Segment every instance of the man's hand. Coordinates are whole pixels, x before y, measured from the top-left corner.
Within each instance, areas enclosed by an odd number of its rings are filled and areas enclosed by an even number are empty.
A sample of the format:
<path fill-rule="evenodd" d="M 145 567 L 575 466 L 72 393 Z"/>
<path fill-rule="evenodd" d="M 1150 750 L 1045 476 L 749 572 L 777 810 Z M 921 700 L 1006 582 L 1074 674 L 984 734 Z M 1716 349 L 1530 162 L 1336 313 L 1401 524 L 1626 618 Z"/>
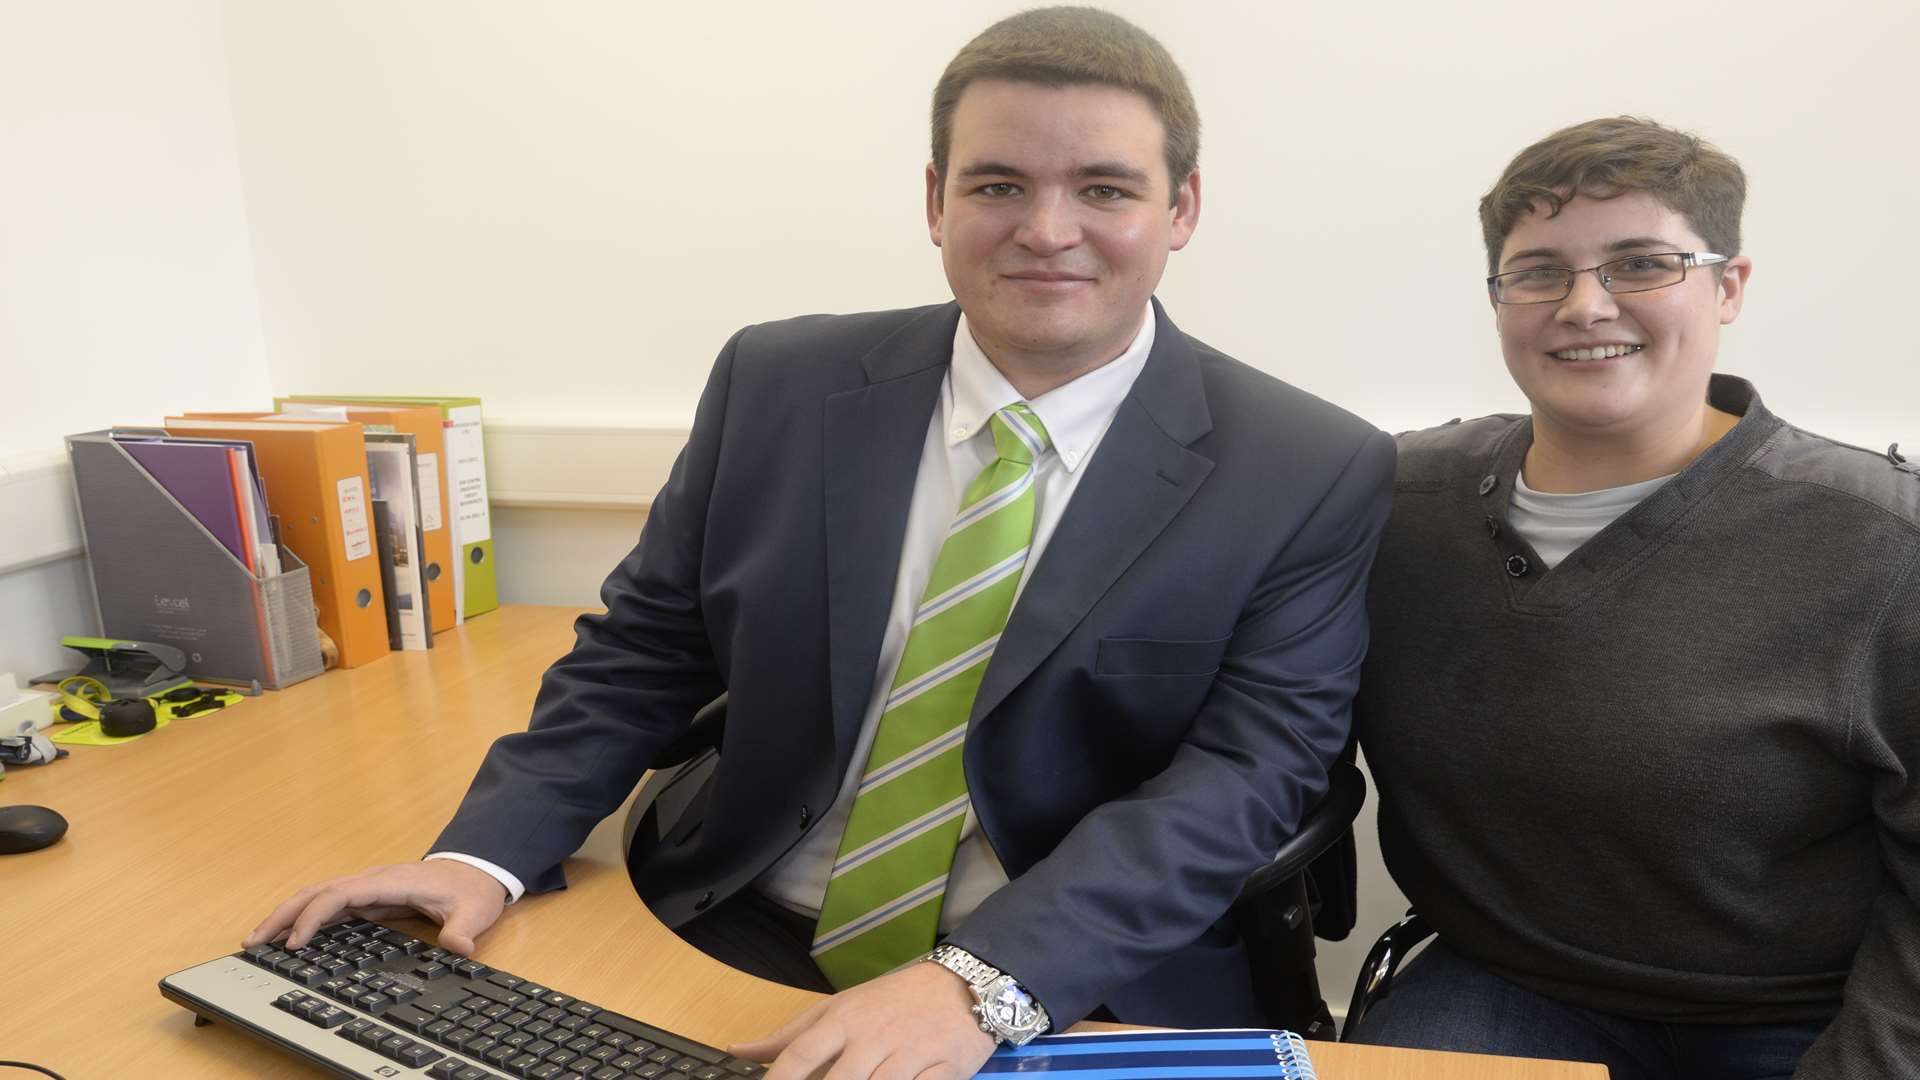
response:
<path fill-rule="evenodd" d="M 973 1076 L 995 1048 L 993 1038 L 981 1030 L 971 1009 L 976 1000 L 961 977 L 934 963 L 917 963 L 820 1001 L 769 1037 L 731 1047 L 730 1053 L 753 1060 L 774 1062 L 765 1080 L 805 1080 L 814 1076 L 834 1080 L 863 1080 L 869 1076 L 894 1080 L 964 1080 Z"/>
<path fill-rule="evenodd" d="M 284 949 L 303 948 L 320 928 L 345 916 L 373 919 L 411 916 L 417 913 L 440 924 L 439 945 L 463 956 L 473 954 L 474 938 L 497 921 L 506 903 L 504 886 L 487 873 L 463 862 L 443 859 L 383 866 L 308 886 L 275 909 L 242 943 L 245 948 L 285 937 Z"/>

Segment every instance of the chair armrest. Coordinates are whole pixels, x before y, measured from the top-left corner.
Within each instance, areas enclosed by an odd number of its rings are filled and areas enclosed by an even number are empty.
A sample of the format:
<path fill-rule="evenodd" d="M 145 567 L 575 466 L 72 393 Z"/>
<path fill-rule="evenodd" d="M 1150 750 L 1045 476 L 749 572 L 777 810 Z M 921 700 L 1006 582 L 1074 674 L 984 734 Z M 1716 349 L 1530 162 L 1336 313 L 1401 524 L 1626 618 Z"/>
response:
<path fill-rule="evenodd" d="M 681 765 L 709 749 L 719 751 L 722 745 L 729 696 L 725 692 L 702 708 L 695 715 L 687 731 L 657 755 L 651 766 L 656 773 Z"/>
<path fill-rule="evenodd" d="M 1356 764 L 1341 759 L 1329 770 L 1329 786 L 1325 795 L 1303 819 L 1297 832 L 1282 845 L 1268 865 L 1254 873 L 1243 888 L 1237 903 L 1243 903 L 1273 889 L 1305 871 L 1309 864 L 1336 844 L 1348 831 L 1363 805 L 1367 789 L 1366 779 Z"/>

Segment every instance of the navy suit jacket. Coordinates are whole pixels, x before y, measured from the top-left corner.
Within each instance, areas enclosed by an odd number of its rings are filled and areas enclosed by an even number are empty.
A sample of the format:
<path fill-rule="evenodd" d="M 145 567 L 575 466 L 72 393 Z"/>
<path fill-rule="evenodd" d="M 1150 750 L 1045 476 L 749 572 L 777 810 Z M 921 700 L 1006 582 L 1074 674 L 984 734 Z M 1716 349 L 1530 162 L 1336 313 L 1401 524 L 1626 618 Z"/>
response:
<path fill-rule="evenodd" d="M 1104 1002 L 1123 1021 L 1184 1026 L 1258 1024 L 1244 949 L 1222 917 L 1250 873 L 1266 862 L 1325 790 L 1327 769 L 1348 739 L 1351 701 L 1366 644 L 1365 583 L 1390 496 L 1395 444 L 1362 421 L 1181 334 L 1155 302 L 1156 341 L 1013 610 L 974 704 L 963 758 L 976 816 L 1011 879 L 947 939 L 1018 977 L 1063 1028 Z M 729 691 L 725 745 L 698 829 L 649 863 L 640 891 L 664 922 L 676 926 L 758 877 L 825 814 L 848 767 L 875 673 L 921 450 L 948 366 L 959 310 L 950 305 L 750 326 L 733 336 L 712 371 L 686 447 L 652 508 L 638 545 L 603 586 L 607 614 L 581 617 L 576 647 L 545 674 L 529 730 L 499 739 L 436 848 L 489 858 L 540 891 L 565 885 L 559 867 L 708 700 Z"/>

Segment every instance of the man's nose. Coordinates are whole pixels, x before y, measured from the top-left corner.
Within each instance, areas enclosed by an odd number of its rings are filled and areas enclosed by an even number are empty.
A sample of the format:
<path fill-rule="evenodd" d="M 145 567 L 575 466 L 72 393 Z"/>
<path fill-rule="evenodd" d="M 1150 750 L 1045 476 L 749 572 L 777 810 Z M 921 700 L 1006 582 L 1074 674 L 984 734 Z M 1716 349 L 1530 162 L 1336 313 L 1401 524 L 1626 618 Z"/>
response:
<path fill-rule="evenodd" d="M 1043 194 L 1030 200 L 1015 237 L 1017 243 L 1039 256 L 1044 257 L 1075 246 L 1080 241 L 1080 228 L 1075 207 L 1070 198 L 1057 194 Z"/>
<path fill-rule="evenodd" d="M 1561 301 L 1556 311 L 1556 318 L 1571 325 L 1586 327 L 1618 317 L 1618 308 L 1614 296 L 1603 287 L 1600 268 L 1580 271 L 1574 275 L 1569 295 Z"/>

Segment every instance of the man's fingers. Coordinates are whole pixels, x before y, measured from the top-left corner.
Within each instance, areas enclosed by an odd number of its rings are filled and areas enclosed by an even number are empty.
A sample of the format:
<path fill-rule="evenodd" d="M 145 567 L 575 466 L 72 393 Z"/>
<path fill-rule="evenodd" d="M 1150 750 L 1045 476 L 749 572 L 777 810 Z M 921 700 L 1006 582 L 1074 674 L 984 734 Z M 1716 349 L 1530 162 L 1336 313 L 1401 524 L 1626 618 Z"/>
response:
<path fill-rule="evenodd" d="M 243 946 L 248 948 L 274 940 L 291 925 L 310 899 L 325 883 L 305 887 L 274 909 L 243 941 Z"/>
<path fill-rule="evenodd" d="M 846 1035 L 837 1025 L 816 1023 L 791 1039 L 775 1058 L 765 1080 L 802 1080 L 821 1075 L 846 1047 Z"/>
<path fill-rule="evenodd" d="M 439 945 L 463 956 L 471 956 L 475 948 L 475 938 L 492 924 L 498 916 L 490 917 L 474 904 L 455 901 L 446 912 L 438 938 Z"/>
<path fill-rule="evenodd" d="M 816 1002 L 773 1033 L 755 1040 L 734 1044 L 727 1051 L 734 1056 L 764 1063 L 772 1061 L 800 1033 L 812 1025 L 831 1003 L 829 999 Z"/>

